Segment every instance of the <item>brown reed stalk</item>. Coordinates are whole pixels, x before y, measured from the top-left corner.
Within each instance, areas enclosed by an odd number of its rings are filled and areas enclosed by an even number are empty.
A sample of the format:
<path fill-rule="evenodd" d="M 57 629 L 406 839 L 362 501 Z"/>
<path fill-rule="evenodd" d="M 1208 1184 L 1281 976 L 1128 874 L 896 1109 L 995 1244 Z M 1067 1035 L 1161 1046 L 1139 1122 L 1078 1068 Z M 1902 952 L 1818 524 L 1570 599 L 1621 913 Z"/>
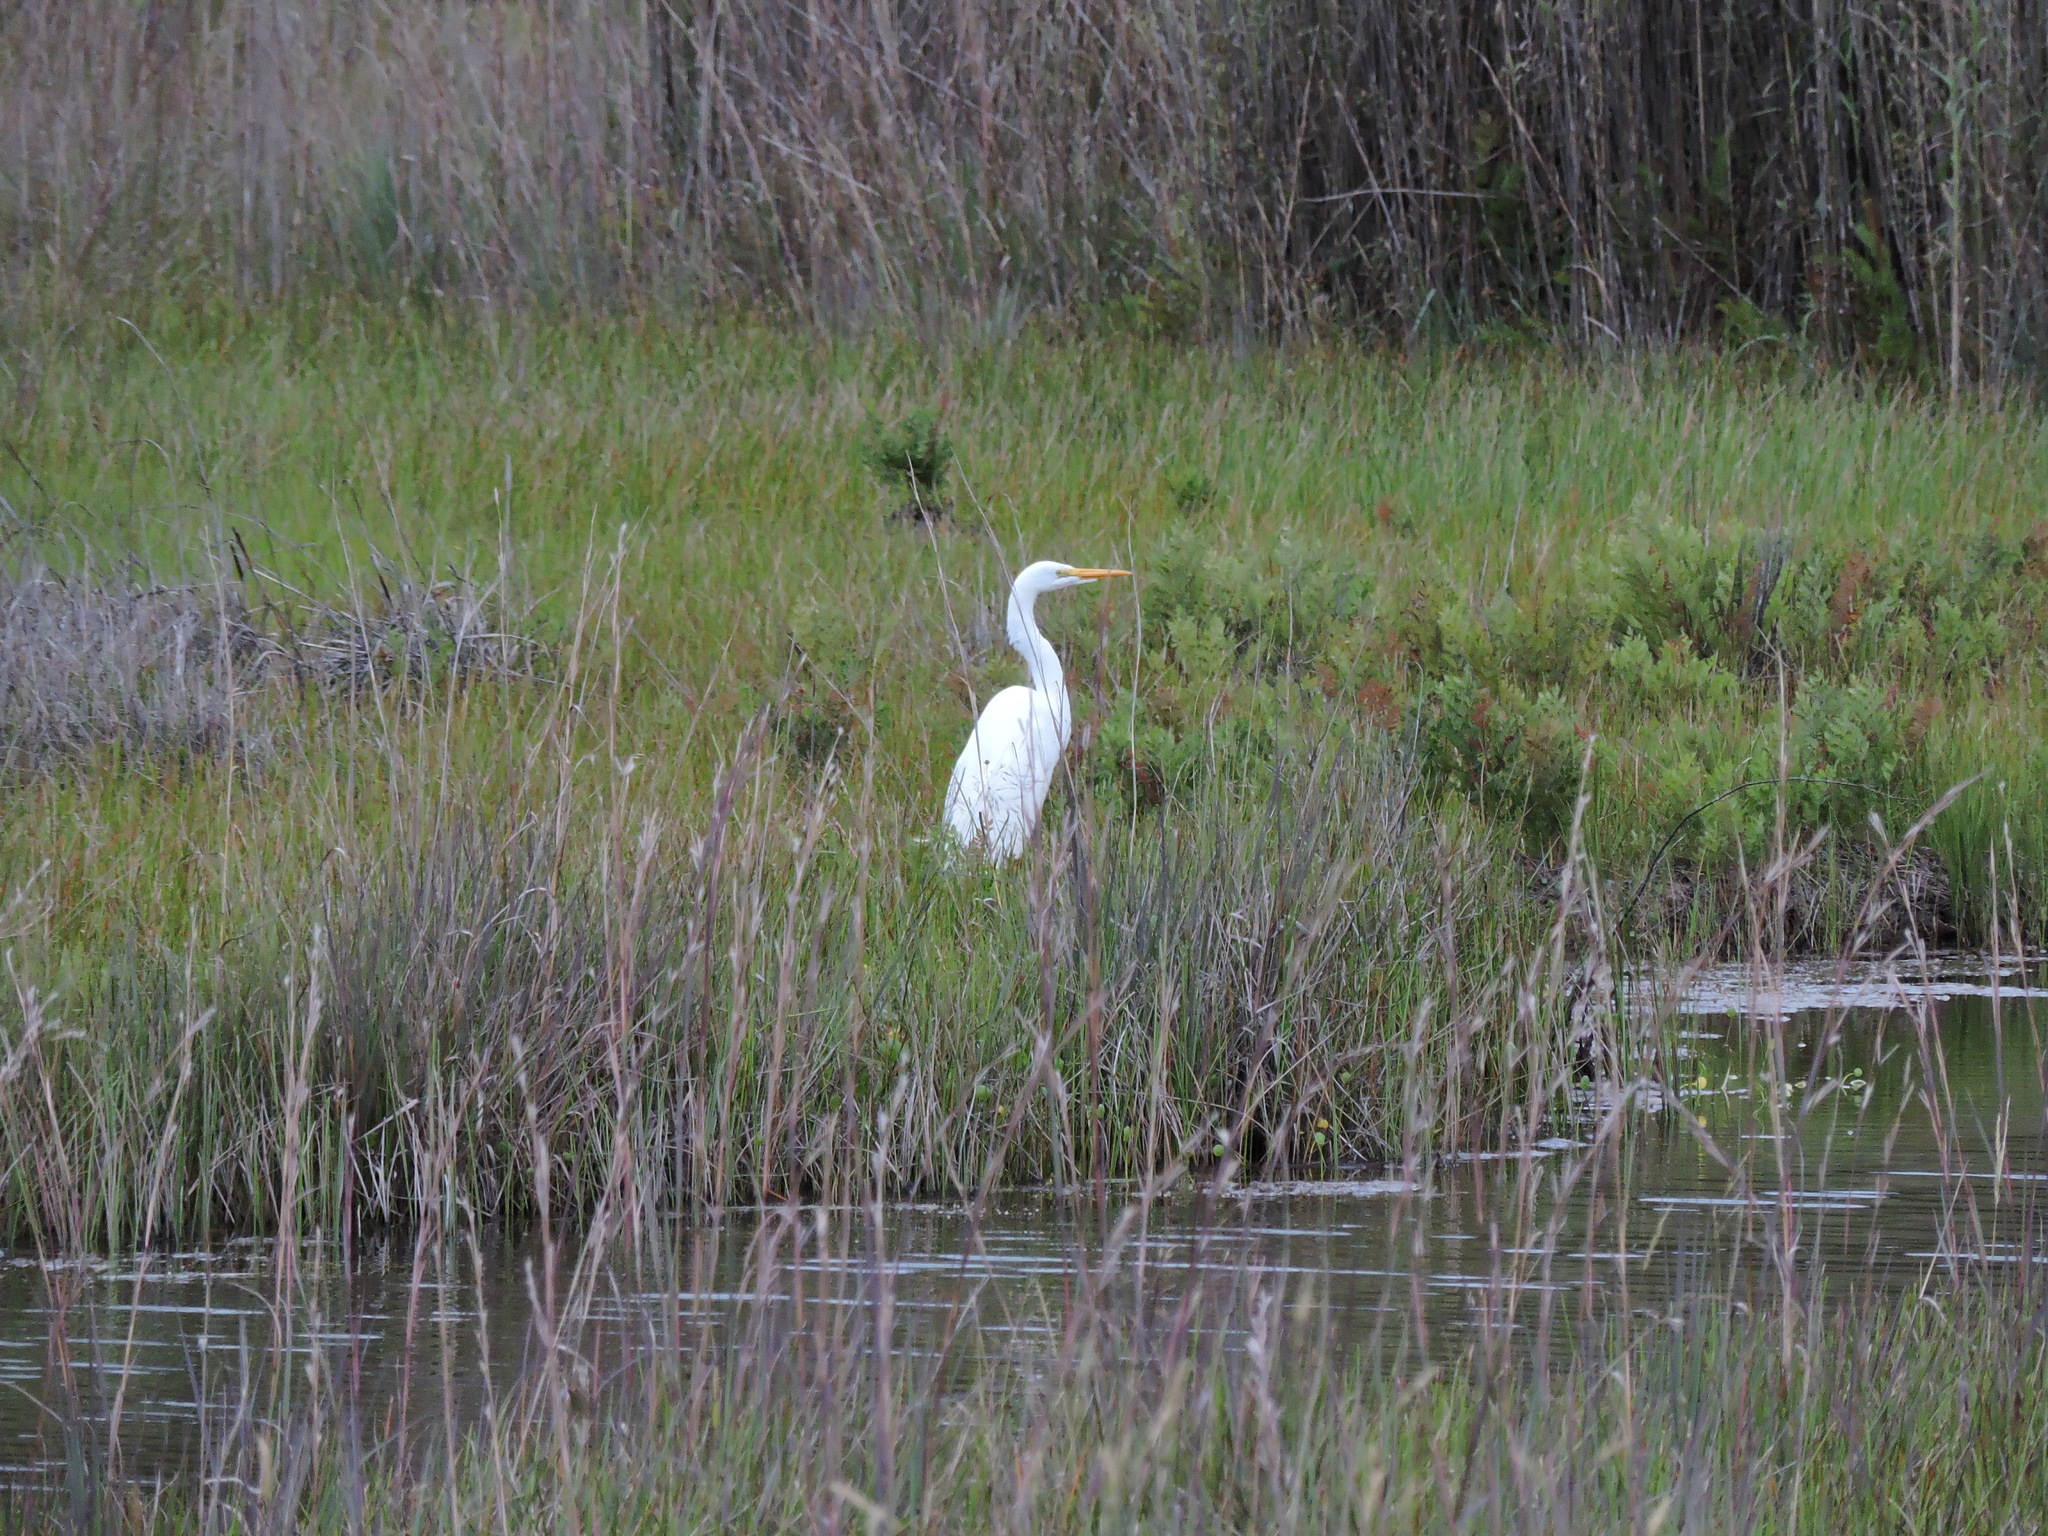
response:
<path fill-rule="evenodd" d="M 1591 341 L 1723 333 L 1745 345 L 1796 332 L 1835 362 L 1912 363 L 1952 390 L 2035 368 L 2048 321 L 2043 196 L 2048 170 L 2048 17 L 2018 0 L 1592 5 L 1580 0 L 1378 0 L 1343 8 L 1295 0 L 1101 0 L 1065 7 L 945 0 L 788 6 L 781 0 L 603 0 L 579 6 L 445 0 L 367 11 L 339 0 L 21 0 L 0 13 L 0 282 L 62 293 L 232 289 L 251 297 L 332 285 L 493 299 L 763 296 L 811 317 L 955 310 L 1000 329 L 1037 307 L 1075 313 L 1106 305 L 1165 334 L 1286 327 L 1344 314 L 1396 338 L 1534 326 Z"/>

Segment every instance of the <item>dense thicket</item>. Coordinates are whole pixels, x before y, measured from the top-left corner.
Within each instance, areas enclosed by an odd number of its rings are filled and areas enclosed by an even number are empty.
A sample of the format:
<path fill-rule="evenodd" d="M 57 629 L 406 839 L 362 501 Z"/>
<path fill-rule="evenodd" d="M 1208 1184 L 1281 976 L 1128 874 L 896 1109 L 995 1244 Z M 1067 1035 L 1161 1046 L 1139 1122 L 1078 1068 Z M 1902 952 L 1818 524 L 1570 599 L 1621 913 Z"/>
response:
<path fill-rule="evenodd" d="M 818 313 L 963 307 L 997 323 L 1036 307 L 1124 306 L 1136 321 L 1170 331 L 1283 327 L 1327 311 L 1400 335 L 1514 324 L 1633 339 L 1722 330 L 1741 342 L 1795 330 L 1824 356 L 1919 368 L 1955 384 L 2032 370 L 2041 362 L 2048 13 L 2015 0 L 1650 0 L 1626 5 L 1589 0 L 895 0 L 421 0 L 15 0 L 0 9 L 0 250 L 13 285 L 55 268 L 92 288 L 198 280 L 260 292 L 335 280 L 500 296 L 662 291 L 775 298 Z"/>

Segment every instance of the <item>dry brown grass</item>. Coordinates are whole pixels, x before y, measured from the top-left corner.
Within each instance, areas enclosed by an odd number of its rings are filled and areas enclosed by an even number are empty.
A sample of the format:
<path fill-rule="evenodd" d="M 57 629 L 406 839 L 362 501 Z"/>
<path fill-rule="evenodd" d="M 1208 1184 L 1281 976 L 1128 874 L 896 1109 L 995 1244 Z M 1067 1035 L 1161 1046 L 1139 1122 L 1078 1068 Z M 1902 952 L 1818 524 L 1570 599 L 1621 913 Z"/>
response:
<path fill-rule="evenodd" d="M 808 313 L 959 311 L 1001 328 L 1032 308 L 1108 305 L 1163 333 L 1284 327 L 1335 311 L 1403 336 L 1531 325 L 1584 337 L 1660 338 L 1720 328 L 1744 342 L 1800 331 L 1825 357 L 1918 367 L 1954 386 L 2033 365 L 2044 318 L 2041 190 L 2048 25 L 2013 1 L 1796 6 L 1669 0 L 1646 6 L 1375 2 L 1339 11 L 1233 0 L 786 6 L 774 0 L 605 0 L 356 6 L 332 0 L 20 0 L 0 12 L 0 255 L 10 282 L 269 294 L 322 281 L 485 296 L 764 295 Z"/>

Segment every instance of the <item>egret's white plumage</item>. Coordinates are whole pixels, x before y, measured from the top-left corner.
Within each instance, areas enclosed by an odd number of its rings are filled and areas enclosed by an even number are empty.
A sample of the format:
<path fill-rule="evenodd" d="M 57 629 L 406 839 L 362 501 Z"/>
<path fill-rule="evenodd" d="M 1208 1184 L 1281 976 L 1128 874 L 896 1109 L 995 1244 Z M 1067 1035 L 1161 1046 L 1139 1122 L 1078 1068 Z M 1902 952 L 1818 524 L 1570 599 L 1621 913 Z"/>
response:
<path fill-rule="evenodd" d="M 998 863 L 1020 856 L 1034 828 L 1071 728 L 1071 713 L 1060 660 L 1035 624 L 1034 605 L 1040 594 L 1128 573 L 1120 570 L 1071 567 L 1055 561 L 1039 561 L 1019 572 L 1010 593 L 1006 626 L 1008 638 L 1023 659 L 1030 683 L 1001 690 L 985 705 L 951 775 L 943 815 L 952 837 L 964 848 L 976 849 Z"/>

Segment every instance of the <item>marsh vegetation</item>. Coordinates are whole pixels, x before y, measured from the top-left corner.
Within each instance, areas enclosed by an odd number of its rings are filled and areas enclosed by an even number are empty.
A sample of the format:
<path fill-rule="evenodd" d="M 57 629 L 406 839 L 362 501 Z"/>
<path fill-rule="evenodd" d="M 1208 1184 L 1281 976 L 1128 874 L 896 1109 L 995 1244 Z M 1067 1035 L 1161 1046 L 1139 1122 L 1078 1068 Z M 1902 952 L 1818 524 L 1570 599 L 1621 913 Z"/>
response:
<path fill-rule="evenodd" d="M 1534 1369 L 1516 1327 L 1305 1376 L 1283 1360 L 1332 1358 L 1315 1292 L 1264 1280 L 1252 1248 L 1149 1324 L 1112 1281 L 1118 1213 L 1244 1181 L 1403 1176 L 1591 1134 L 1588 1180 L 1650 1110 L 1586 1119 L 1617 1084 L 1655 1083 L 1670 1116 L 1691 1068 L 1618 984 L 1694 957 L 1919 952 L 1952 938 L 2013 955 L 2035 938 L 2043 845 L 2031 784 L 2040 696 L 2039 426 L 2025 409 L 1959 409 L 1770 364 L 1643 356 L 1595 371 L 1536 357 L 1400 359 L 1327 344 L 1230 357 L 1129 338 L 954 345 L 808 340 L 742 326 L 408 316 L 351 300 L 306 310 L 75 330 L 38 355 L 12 438 L 5 614 L 6 1223 L 46 1260 L 260 1242 L 272 1316 L 320 1336 L 338 1277 L 374 1251 L 409 1289 L 402 1328 L 512 1263 L 490 1307 L 538 1331 L 489 1396 L 416 1382 L 373 1442 L 349 1429 L 342 1356 L 287 1391 L 260 1346 L 214 1385 L 204 1483 L 164 1482 L 132 1518 L 208 1525 L 559 1518 L 627 1524 L 706 1499 L 764 1522 L 1154 1519 L 1461 1522 L 1678 1516 L 1759 1527 L 1946 1490 L 1940 1509 L 2020 1510 L 2025 1485 L 1993 1477 L 2007 1437 L 2038 1434 L 2032 1379 L 2031 1189 L 1957 1248 L 1938 1329 L 1899 1290 L 1697 1273 L 1652 1326 L 1600 1306 Z M 1135 593 L 1050 616 L 1076 688 L 1077 736 L 1039 844 L 1019 867 L 963 870 L 931 836 L 941 776 L 975 700 L 1012 678 L 996 620 L 1009 568 L 1050 547 L 1139 569 Z M 1054 1352 L 1024 1374 L 889 1365 L 889 1202 L 936 1201 L 975 1216 L 1020 1188 L 1072 1203 L 1085 1301 L 1032 1301 Z M 698 1292 L 706 1240 L 770 1303 L 622 1339 L 602 1295 Z M 1844 1461 L 1829 1416 L 1876 1422 L 1929 1383 L 2011 1411 L 1918 1427 L 1919 1460 Z M 120 1398 L 65 1415 L 73 1481 L 120 1470 Z M 776 1243 L 813 1245 L 794 1290 L 771 1282 Z M 1582 1448 L 1620 1435 L 1636 1449 L 1585 1480 Z M 962 1312 L 960 1359 L 1012 1359 Z M 1751 1063 L 1770 1083 L 1808 1080 L 1784 1055 Z M 2027 1173 L 2031 1129 L 1991 1164 Z M 1766 1475 L 1747 1448 L 1805 1446 Z M 1149 1423 L 1142 1445 L 1088 1428 Z"/>
<path fill-rule="evenodd" d="M 2041 1060 L 2026 997 L 2047 923 L 2048 424 L 2039 411 L 2043 50 L 2038 19 L 2012 8 L 1244 7 L 813 7 L 29 3 L 0 11 L 0 1216 L 47 1359 L 0 1327 L 0 1374 L 37 1398 L 22 1517 L 83 1528 L 1441 1529 L 2039 1527 Z M 1068 668 L 1076 730 L 1036 844 L 1016 867 L 965 867 L 934 835 L 942 780 L 979 702 L 1018 677 L 1001 625 L 1010 574 L 1042 556 L 1139 573 L 1041 615 Z M 1290 1268 L 1257 1211 L 1313 1198 L 1371 1211 L 1372 1254 Z M 1926 1251 L 1884 1248 L 1918 1204 L 1829 1182 L 1878 1143 L 1940 1182 Z M 1994 978 L 1985 1073 L 1922 988 L 1951 947 Z M 1801 958 L 1839 957 L 1877 1013 L 1787 1020 L 1764 1002 Z M 1691 967 L 1748 966 L 1719 1074 L 1681 1008 Z M 1042 1210 L 1032 1291 L 983 1285 L 1009 1200 Z M 1365 1337 L 1337 1304 L 1344 1264 L 1385 1282 Z M 1684 1226 L 1650 1145 L 1697 1152 Z M 135 1362 L 157 1348 L 191 1379 L 173 1410 Z"/>
<path fill-rule="evenodd" d="M 1491 1103 L 1583 1027 L 1530 1001 L 1606 942 L 1730 952 L 1748 942 L 1745 876 L 1786 864 L 1776 949 L 2035 931 L 2043 826 L 2032 796 L 2042 681 L 2034 637 L 2048 599 L 2031 416 L 1870 398 L 1849 384 L 1671 360 L 1578 374 L 1527 361 L 1464 367 L 1309 348 L 1234 361 L 1140 343 L 1039 343 L 950 354 L 723 329 L 414 321 L 351 305 L 149 344 L 118 324 L 43 358 L 12 460 L 4 733 L 13 1038 L 44 1031 L 10 1134 L 77 1169 L 57 1210 L 21 1178 L 6 1214 L 16 1233 L 121 1249 L 152 1226 L 182 1242 L 273 1225 L 288 1164 L 295 1219 L 330 1230 L 413 1218 L 448 1178 L 487 1213 L 532 1211 L 531 1091 L 556 1156 L 555 1199 L 587 1212 L 632 1145 L 639 1189 L 674 1211 L 823 1189 L 826 1165 L 866 1166 L 876 1115 L 903 1079 L 889 1187 L 960 1195 L 1003 1178 L 1125 1177 L 1246 1133 L 1267 1172 L 1384 1158 L 1404 1132 L 1407 1063 L 1458 1064 L 1451 1146 L 1498 1140 Z M 997 618 L 1008 568 L 1053 546 L 1132 564 L 1137 591 L 1051 617 L 1077 689 L 1077 741 L 1029 869 L 959 873 L 930 839 L 939 780 L 974 701 L 1012 678 Z M 943 396 L 953 514 L 909 523 L 870 470 L 890 423 Z M 1889 868 L 1892 841 L 1941 794 L 1978 777 Z M 1541 947 L 1565 902 L 1569 941 Z"/>

